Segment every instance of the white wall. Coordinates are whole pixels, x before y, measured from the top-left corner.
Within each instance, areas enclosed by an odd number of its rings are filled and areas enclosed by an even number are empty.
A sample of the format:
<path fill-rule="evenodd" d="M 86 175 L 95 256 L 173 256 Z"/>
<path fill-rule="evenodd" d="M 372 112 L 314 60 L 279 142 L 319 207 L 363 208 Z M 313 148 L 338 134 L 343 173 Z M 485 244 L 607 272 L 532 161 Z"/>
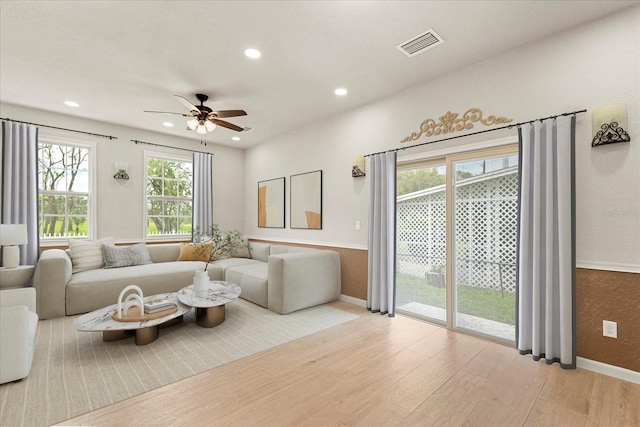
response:
<path fill-rule="evenodd" d="M 114 140 L 49 129 L 43 127 L 39 128 L 39 136 L 57 136 L 79 141 L 95 141 L 97 149 L 97 234 L 97 238 L 112 236 L 118 241 L 145 241 L 146 226 L 143 222 L 145 205 L 140 201 L 144 198 L 145 187 L 144 180 L 144 150 L 191 156 L 190 152 L 173 149 L 132 143 L 132 139 L 200 151 L 214 152 L 214 222 L 218 223 L 222 229 L 237 229 L 243 231 L 244 205 L 243 193 L 244 185 L 244 150 L 219 145 L 209 144 L 205 147 L 193 139 L 182 138 L 101 122 L 89 120 L 6 104 L 0 104 L 0 117 L 114 136 L 119 139 Z M 117 180 L 113 178 L 115 172 L 114 167 L 115 162 L 128 164 L 129 180 Z"/>
<path fill-rule="evenodd" d="M 436 118 L 449 111 L 461 114 L 473 106 L 487 113 L 513 118 L 513 123 L 586 108 L 588 112 L 577 116 L 576 146 L 577 216 L 577 257 L 579 265 L 618 267 L 623 270 L 640 272 L 640 6 L 620 13 L 493 58 L 397 94 L 343 115 L 276 138 L 267 144 L 248 150 L 246 154 L 245 199 L 245 232 L 252 237 L 365 248 L 367 243 L 368 177 L 355 179 L 350 177 L 351 161 L 354 155 L 371 153 L 401 147 L 400 140 L 418 128 L 425 118 Z M 323 230 L 289 230 L 289 175 L 318 169 L 324 170 Z M 591 110 L 612 103 L 628 104 L 630 142 L 591 148 Z M 287 229 L 265 229 L 257 227 L 257 181 L 287 176 Z M 516 130 L 511 130 L 436 144 L 404 152 L 411 153 L 467 144 L 475 141 L 516 135 Z M 361 231 L 354 231 L 355 220 L 363 221 Z M 416 143 L 437 139 L 421 137 Z M 470 132 L 487 128 L 477 126 Z M 437 49 L 446 49 L 446 43 Z"/>

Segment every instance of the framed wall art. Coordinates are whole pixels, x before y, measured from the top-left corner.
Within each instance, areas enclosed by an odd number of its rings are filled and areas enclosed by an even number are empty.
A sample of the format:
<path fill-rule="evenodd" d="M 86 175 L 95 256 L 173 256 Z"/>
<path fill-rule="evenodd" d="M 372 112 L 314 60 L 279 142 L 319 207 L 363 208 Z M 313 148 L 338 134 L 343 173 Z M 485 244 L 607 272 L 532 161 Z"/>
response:
<path fill-rule="evenodd" d="M 284 177 L 258 182 L 258 227 L 263 228 L 285 228 L 285 177 Z"/>
<path fill-rule="evenodd" d="M 300 229 L 322 229 L 322 170 L 290 176 L 290 227 Z"/>

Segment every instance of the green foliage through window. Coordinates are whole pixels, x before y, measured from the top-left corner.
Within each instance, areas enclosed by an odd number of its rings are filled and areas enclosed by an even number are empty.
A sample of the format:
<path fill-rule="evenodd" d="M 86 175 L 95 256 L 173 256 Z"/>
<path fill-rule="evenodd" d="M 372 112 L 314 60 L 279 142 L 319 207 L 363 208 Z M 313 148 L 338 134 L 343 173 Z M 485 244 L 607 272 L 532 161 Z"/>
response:
<path fill-rule="evenodd" d="M 89 174 L 90 170 L 89 157 L 90 151 L 88 147 L 69 144 L 50 143 L 43 139 L 39 144 L 38 159 L 39 213 L 39 229 L 40 237 L 44 239 L 50 238 L 83 237 L 88 236 L 89 207 Z"/>
<path fill-rule="evenodd" d="M 147 157 L 147 179 L 146 183 L 147 197 L 147 236 L 186 235 L 191 235 L 192 219 L 192 162 L 183 160 L 154 157 Z"/>

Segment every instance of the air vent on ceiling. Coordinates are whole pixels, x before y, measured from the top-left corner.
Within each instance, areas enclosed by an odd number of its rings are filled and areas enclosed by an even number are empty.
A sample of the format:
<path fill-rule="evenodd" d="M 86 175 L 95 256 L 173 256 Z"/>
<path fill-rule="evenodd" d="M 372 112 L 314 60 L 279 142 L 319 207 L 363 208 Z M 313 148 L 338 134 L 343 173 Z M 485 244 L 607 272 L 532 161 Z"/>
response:
<path fill-rule="evenodd" d="M 428 49 L 444 42 L 444 40 L 432 29 L 429 30 L 397 46 L 400 50 L 408 56 L 412 57 L 421 53 Z"/>

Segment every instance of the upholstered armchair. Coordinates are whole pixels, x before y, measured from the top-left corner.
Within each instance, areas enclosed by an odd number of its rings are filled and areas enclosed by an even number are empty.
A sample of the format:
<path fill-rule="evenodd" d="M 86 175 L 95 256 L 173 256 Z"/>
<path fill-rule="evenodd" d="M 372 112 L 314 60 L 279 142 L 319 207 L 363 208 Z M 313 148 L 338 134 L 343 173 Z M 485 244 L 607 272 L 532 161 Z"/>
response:
<path fill-rule="evenodd" d="M 36 312 L 36 290 L 31 287 L 28 288 L 0 290 L 0 384 L 23 379 L 29 374 L 34 356 L 38 319 Z"/>

